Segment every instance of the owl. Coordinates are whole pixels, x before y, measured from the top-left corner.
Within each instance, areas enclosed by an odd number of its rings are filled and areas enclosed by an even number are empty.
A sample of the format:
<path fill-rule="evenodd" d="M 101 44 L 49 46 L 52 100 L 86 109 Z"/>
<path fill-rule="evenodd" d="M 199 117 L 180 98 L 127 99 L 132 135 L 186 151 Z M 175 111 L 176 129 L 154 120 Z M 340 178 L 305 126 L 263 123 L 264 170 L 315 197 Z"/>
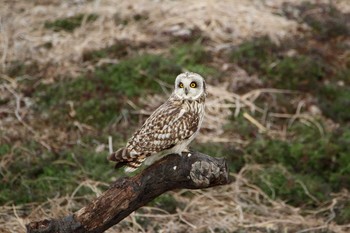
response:
<path fill-rule="evenodd" d="M 133 135 L 128 141 L 126 145 L 110 155 L 108 159 L 117 163 L 116 168 L 124 166 L 127 173 L 136 170 L 145 160 L 146 166 L 168 154 L 180 154 L 185 151 L 188 151 L 187 147 L 190 143 L 197 135 L 202 123 L 204 115 L 206 94 L 207 96 L 205 80 L 198 73 L 186 72 L 177 76 L 175 82 L 175 88 L 168 100 L 154 111 L 141 127 Z"/>

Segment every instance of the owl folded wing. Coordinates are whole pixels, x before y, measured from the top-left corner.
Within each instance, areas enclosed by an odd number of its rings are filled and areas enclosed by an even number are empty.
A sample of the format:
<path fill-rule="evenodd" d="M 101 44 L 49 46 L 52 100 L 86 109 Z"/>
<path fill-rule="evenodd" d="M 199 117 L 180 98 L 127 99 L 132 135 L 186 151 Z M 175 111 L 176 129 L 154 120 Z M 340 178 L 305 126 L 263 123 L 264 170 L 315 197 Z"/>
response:
<path fill-rule="evenodd" d="M 155 111 L 140 129 L 133 136 L 129 141 L 127 146 L 130 150 L 134 150 L 136 152 L 140 151 L 140 152 L 153 154 L 165 150 L 169 149 L 173 147 L 178 143 L 189 138 L 197 132 L 199 125 L 199 117 L 198 113 L 190 111 L 186 111 L 181 108 L 173 108 L 169 107 L 171 108 L 166 108 L 161 111 Z"/>

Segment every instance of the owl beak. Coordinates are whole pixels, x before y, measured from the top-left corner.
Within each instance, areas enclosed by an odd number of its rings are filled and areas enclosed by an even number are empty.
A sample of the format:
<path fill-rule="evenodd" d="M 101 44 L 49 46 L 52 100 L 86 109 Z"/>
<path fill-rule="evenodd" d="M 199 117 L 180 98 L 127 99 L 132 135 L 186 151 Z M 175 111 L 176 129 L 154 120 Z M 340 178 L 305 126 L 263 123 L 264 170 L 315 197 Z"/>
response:
<path fill-rule="evenodd" d="M 189 91 L 188 92 L 188 88 L 185 88 L 184 90 L 186 95 L 187 95 Z"/>

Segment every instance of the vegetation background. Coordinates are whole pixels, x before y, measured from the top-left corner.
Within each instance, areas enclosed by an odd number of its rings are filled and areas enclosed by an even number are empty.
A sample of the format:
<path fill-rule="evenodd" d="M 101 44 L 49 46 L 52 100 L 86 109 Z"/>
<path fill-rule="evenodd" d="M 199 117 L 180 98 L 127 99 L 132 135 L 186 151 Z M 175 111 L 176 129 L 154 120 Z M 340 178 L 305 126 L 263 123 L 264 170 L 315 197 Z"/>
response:
<path fill-rule="evenodd" d="M 108 151 L 108 137 L 112 136 L 114 149 L 122 145 L 153 110 L 163 102 L 171 92 L 175 76 L 185 70 L 201 73 L 206 79 L 209 91 L 206 119 L 202 130 L 192 148 L 211 155 L 225 157 L 236 180 L 230 185 L 203 190 L 179 190 L 166 193 L 131 215 L 108 232 L 350 232 L 350 4 L 348 0 L 316 0 L 304 1 L 282 0 L 162 1 L 140 0 L 131 1 L 121 0 L 31 0 L 0 0 L 0 232 L 25 232 L 25 224 L 33 220 L 64 216 L 79 209 L 106 189 L 110 183 L 124 175 L 122 171 L 115 171 L 106 158 Z"/>

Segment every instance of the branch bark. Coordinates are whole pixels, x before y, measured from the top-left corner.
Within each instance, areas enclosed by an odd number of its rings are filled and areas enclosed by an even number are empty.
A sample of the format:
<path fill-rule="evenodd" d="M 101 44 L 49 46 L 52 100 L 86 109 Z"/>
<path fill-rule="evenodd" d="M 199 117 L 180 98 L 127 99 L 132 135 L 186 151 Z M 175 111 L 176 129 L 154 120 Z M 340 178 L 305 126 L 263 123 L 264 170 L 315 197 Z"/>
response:
<path fill-rule="evenodd" d="M 194 189 L 198 189 L 227 184 L 230 182 L 229 178 L 227 165 L 224 159 L 220 158 L 214 158 L 198 152 L 191 152 L 189 153 L 183 153 L 181 156 L 174 154 L 169 155 L 144 170 L 140 173 L 132 177 L 123 177 L 118 180 L 106 191 L 86 206 L 73 214 L 60 219 L 46 219 L 41 221 L 29 223 L 26 227 L 28 233 L 98 233 L 103 232 L 112 226 L 116 224 L 133 212 L 158 196 L 167 191 L 181 188 Z"/>

